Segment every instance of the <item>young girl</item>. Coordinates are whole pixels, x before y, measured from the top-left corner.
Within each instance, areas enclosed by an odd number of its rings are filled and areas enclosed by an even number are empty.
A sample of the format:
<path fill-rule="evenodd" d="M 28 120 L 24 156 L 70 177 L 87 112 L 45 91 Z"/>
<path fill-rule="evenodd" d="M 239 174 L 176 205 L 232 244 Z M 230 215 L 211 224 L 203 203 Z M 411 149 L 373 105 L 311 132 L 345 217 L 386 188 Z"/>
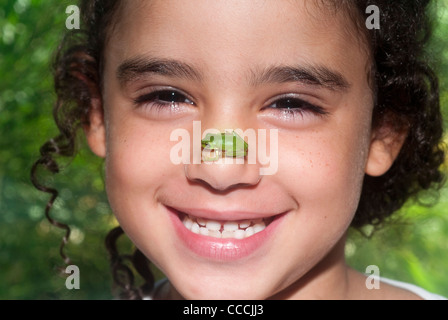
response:
<path fill-rule="evenodd" d="M 368 290 L 365 276 L 347 266 L 343 257 L 347 230 L 381 222 L 422 190 L 439 187 L 443 179 L 440 167 L 444 160 L 442 142 L 442 123 L 436 78 L 423 56 L 429 32 L 426 8 L 429 1 L 343 1 L 325 0 L 277 1 L 239 0 L 219 1 L 197 0 L 86 0 L 81 3 L 82 31 L 62 46 L 56 59 L 55 78 L 58 98 L 54 114 L 61 134 L 44 145 L 32 173 L 35 186 L 53 195 L 46 210 L 51 223 L 70 230 L 48 215 L 58 192 L 38 182 L 34 172 L 42 165 L 52 172 L 59 171 L 54 156 L 74 156 L 76 133 L 82 127 L 92 152 L 105 159 L 106 189 L 110 205 L 120 225 L 108 235 L 106 242 L 111 254 L 114 277 L 123 289 L 122 298 L 185 299 L 426 299 L 438 297 L 398 282 L 382 282 L 379 290 Z M 271 174 L 262 174 L 266 164 L 259 160 L 251 164 L 245 151 L 242 162 L 204 161 L 173 161 L 173 153 L 180 140 L 172 136 L 177 129 L 186 134 L 181 150 L 193 153 L 209 129 L 224 133 L 229 130 L 266 132 L 266 138 L 248 142 L 249 153 L 266 146 L 272 161 L 277 161 L 277 170 Z M 134 266 L 147 282 L 139 289 L 133 285 L 131 270 L 123 264 L 114 242 L 124 231 L 138 249 L 134 256 Z M 366 8 L 373 3 L 379 11 L 375 28 L 366 23 Z M 155 284 L 147 262 L 153 262 L 168 279 Z M 194 133 L 200 123 L 200 136 Z"/>

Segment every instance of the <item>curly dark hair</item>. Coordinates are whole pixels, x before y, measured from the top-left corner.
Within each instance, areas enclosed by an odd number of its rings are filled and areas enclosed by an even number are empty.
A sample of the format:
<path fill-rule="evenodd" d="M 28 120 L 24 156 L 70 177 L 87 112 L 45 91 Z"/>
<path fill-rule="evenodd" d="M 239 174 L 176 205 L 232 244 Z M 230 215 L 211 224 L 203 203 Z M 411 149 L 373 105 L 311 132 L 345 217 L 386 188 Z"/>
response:
<path fill-rule="evenodd" d="M 367 224 L 379 226 L 393 213 L 402 207 L 405 202 L 411 198 L 417 199 L 423 190 L 438 190 L 445 180 L 441 168 L 445 158 L 443 142 L 443 122 L 440 108 L 438 79 L 428 62 L 425 50 L 431 34 L 429 7 L 430 0 L 354 0 L 350 1 L 320 0 L 324 3 L 330 3 L 349 12 L 359 35 L 364 38 L 370 52 L 372 65 L 370 70 L 375 101 L 373 120 L 374 128 L 386 127 L 397 132 L 407 133 L 406 140 L 393 166 L 381 177 L 365 176 L 360 202 L 352 224 L 354 228 L 359 229 Z M 32 168 L 31 179 L 37 189 L 52 194 L 45 211 L 47 218 L 53 225 L 66 230 L 60 250 L 65 262 L 69 264 L 70 260 L 62 251 L 69 238 L 70 230 L 68 226 L 52 219 L 49 212 L 58 195 L 58 191 L 42 184 L 37 177 L 37 169 L 41 166 L 53 173 L 59 172 L 56 156 L 73 157 L 76 151 L 76 135 L 81 125 L 87 125 L 92 96 L 101 97 L 103 56 L 103 50 L 116 20 L 116 15 L 122 2 L 117 0 L 81 0 L 80 6 L 83 18 L 82 30 L 70 31 L 59 46 L 53 65 L 55 87 L 57 98 L 53 113 L 60 135 L 46 142 L 40 149 L 41 155 Z M 124 232 L 117 226 L 106 238 L 106 246 L 110 254 L 114 282 L 122 289 L 121 298 L 134 299 L 141 298 L 154 288 L 154 278 L 149 268 L 149 260 L 137 249 L 132 256 L 120 255 L 117 250 L 116 241 Z M 381 9 L 381 28 L 369 30 L 365 25 L 366 8 L 372 4 Z M 134 267 L 144 278 L 146 284 L 136 289 L 132 269 L 126 265 L 126 259 L 130 259 Z"/>

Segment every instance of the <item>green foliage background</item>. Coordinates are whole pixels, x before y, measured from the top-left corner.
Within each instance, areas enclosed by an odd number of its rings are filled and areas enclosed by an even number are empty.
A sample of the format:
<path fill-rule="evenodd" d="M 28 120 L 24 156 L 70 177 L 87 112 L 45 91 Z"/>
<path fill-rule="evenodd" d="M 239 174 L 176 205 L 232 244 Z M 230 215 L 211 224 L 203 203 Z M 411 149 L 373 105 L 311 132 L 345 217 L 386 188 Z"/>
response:
<path fill-rule="evenodd" d="M 57 177 L 47 177 L 47 182 L 58 187 L 61 193 L 53 211 L 54 217 L 70 225 L 73 229 L 67 252 L 81 269 L 81 290 L 66 290 L 64 277 L 58 275 L 56 268 L 63 265 L 58 253 L 60 240 L 63 233 L 49 224 L 44 217 L 44 208 L 49 196 L 33 189 L 29 179 L 29 170 L 39 154 L 39 146 L 56 134 L 56 129 L 50 116 L 54 99 L 52 78 L 49 66 L 53 52 L 65 32 L 65 8 L 74 1 L 46 0 L 2 0 L 0 7 L 0 299 L 111 299 L 111 281 L 107 253 L 103 245 L 105 234 L 117 223 L 111 213 L 104 193 L 102 173 L 102 162 L 91 154 L 82 141 L 80 151 L 74 160 L 67 164 Z M 369 264 L 379 266 L 382 276 L 414 283 L 436 293 L 448 296 L 448 188 L 442 190 L 439 203 L 432 208 L 409 203 L 390 226 L 375 234 L 372 239 L 365 239 L 356 232 L 352 232 L 349 238 L 346 251 L 349 264 L 363 272 Z M 448 106 L 448 0 L 440 0 L 436 2 L 437 26 L 431 52 L 441 79 L 442 103 L 446 114 Z M 131 244 L 124 241 L 123 246 L 129 248 Z"/>

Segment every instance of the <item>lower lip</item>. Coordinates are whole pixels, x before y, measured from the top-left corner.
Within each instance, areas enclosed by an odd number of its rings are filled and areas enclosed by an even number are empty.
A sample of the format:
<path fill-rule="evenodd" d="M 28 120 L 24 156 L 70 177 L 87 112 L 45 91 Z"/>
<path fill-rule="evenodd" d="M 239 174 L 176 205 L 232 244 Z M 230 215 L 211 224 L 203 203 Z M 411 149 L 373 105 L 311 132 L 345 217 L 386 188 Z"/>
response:
<path fill-rule="evenodd" d="M 177 234 L 181 241 L 182 246 L 187 248 L 192 252 L 201 257 L 217 261 L 236 261 L 250 256 L 259 250 L 264 244 L 268 243 L 271 238 L 286 214 L 279 215 L 262 231 L 244 239 L 222 239 L 196 234 L 192 232 L 185 227 L 180 219 L 179 214 L 176 210 L 167 207 L 172 223 Z"/>

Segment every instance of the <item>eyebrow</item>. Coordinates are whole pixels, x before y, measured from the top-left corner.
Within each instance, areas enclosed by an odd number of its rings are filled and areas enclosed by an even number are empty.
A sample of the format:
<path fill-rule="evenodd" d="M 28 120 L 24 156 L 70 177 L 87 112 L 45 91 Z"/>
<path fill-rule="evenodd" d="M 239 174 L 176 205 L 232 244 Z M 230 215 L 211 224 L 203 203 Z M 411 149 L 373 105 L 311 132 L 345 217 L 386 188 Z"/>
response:
<path fill-rule="evenodd" d="M 335 91 L 345 91 L 351 87 L 349 83 L 342 74 L 327 67 L 321 65 L 317 66 L 307 65 L 301 66 L 276 66 L 257 71 L 252 70 L 249 75 L 248 81 L 253 86 L 272 83 L 277 83 L 298 82 L 326 88 Z M 123 61 L 117 69 L 117 77 L 121 85 L 137 80 L 148 74 L 155 74 L 175 78 L 182 78 L 200 82 L 203 78 L 202 74 L 195 67 L 181 61 L 170 59 L 162 59 L 140 56 Z"/>
<path fill-rule="evenodd" d="M 168 59 L 160 59 L 141 57 L 136 57 L 124 61 L 117 69 L 117 77 L 122 86 L 127 83 L 138 79 L 148 74 L 156 74 L 169 77 L 186 78 L 184 79 L 190 80 L 201 81 L 202 77 L 200 73 L 193 67 L 180 61 Z"/>
<path fill-rule="evenodd" d="M 251 74 L 250 81 L 254 86 L 266 83 L 276 83 L 299 82 L 312 85 L 319 86 L 335 91 L 346 91 L 351 87 L 349 83 L 342 74 L 325 66 L 317 66 L 305 65 L 303 66 L 279 66 L 268 68 L 261 72 Z"/>

